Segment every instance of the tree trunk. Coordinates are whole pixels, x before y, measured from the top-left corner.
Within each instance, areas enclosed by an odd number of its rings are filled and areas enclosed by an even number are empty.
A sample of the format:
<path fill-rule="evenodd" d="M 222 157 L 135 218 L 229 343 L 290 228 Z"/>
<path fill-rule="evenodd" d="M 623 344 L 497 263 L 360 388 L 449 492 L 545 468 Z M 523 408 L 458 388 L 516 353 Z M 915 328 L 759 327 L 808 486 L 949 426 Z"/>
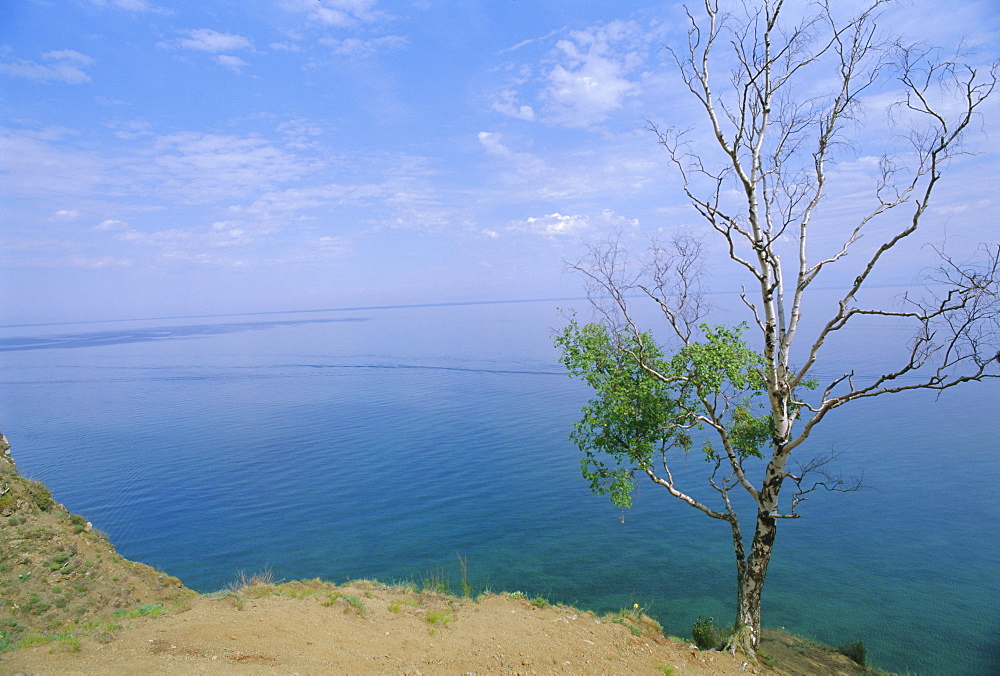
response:
<path fill-rule="evenodd" d="M 738 582 L 737 611 L 733 632 L 725 647 L 730 652 L 740 651 L 755 663 L 761 633 L 760 618 L 760 601 L 776 533 L 776 519 L 761 511 L 758 515 L 756 527 L 750 555 L 744 566 L 739 566 Z"/>

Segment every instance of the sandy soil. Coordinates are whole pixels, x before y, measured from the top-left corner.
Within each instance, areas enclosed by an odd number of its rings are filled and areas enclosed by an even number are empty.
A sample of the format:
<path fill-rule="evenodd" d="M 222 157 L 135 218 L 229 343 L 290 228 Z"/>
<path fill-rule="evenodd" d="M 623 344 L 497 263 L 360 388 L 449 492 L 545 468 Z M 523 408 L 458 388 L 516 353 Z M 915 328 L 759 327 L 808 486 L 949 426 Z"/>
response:
<path fill-rule="evenodd" d="M 358 582 L 345 587 L 323 587 L 307 596 L 237 594 L 226 597 L 198 597 L 179 610 L 156 618 L 136 618 L 110 638 L 83 637 L 77 649 L 59 644 L 43 644 L 0 655 L 0 674 L 221 674 L 663 674 L 718 674 L 763 673 L 751 667 L 741 672 L 741 662 L 724 653 L 699 652 L 689 645 L 649 633 L 638 636 L 626 626 L 569 608 L 551 606 L 539 608 L 526 599 L 503 595 L 489 596 L 476 601 Z"/>

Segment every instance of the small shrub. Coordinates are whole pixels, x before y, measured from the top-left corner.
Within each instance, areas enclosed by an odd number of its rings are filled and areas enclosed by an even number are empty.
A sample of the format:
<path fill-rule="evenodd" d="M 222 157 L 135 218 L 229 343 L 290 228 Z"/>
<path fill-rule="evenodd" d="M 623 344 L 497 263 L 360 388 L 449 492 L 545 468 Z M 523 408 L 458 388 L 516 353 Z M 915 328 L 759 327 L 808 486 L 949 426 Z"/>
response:
<path fill-rule="evenodd" d="M 28 490 L 28 496 L 40 511 L 47 511 L 54 503 L 50 490 L 43 484 L 37 481 L 27 480 L 26 483 Z"/>
<path fill-rule="evenodd" d="M 863 667 L 867 666 L 867 650 L 862 640 L 843 645 L 837 648 L 837 652 L 841 653 L 849 658 L 859 665 Z"/>
<path fill-rule="evenodd" d="M 533 606 L 540 609 L 547 607 L 552 604 L 545 598 L 541 596 L 536 596 L 530 601 Z"/>
<path fill-rule="evenodd" d="M 714 626 L 714 621 L 711 617 L 704 619 L 700 614 L 692 627 L 692 638 L 696 646 L 701 650 L 715 649 L 720 642 Z"/>
<path fill-rule="evenodd" d="M 675 672 L 674 667 L 665 665 L 657 665 L 656 669 L 661 672 L 667 676 L 674 676 Z"/>
<path fill-rule="evenodd" d="M 270 586 L 274 584 L 273 572 L 270 568 L 266 568 L 260 571 L 250 574 L 243 570 L 237 571 L 236 579 L 228 587 L 228 591 L 236 591 L 247 588 L 260 586 L 265 587 Z"/>

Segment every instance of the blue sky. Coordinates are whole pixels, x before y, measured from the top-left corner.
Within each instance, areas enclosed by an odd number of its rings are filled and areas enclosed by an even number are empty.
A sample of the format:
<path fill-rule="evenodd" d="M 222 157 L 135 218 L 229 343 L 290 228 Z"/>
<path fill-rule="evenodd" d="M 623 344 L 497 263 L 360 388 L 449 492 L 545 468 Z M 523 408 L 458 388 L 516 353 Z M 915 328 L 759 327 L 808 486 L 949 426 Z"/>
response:
<path fill-rule="evenodd" d="M 680 4 L 596 0 L 202 0 L 1 0 L 0 13 L 0 324 L 580 295 L 580 280 L 564 273 L 564 260 L 579 257 L 581 244 L 617 228 L 634 235 L 698 225 L 678 193 L 678 180 L 645 121 L 684 127 L 698 121 L 661 45 L 680 44 L 686 28 Z M 993 100 L 967 143 L 982 154 L 956 160 L 933 217 L 961 244 L 998 240 L 998 104 Z M 948 3 L 916 0 L 890 8 L 883 23 L 905 36 L 953 48 L 962 42 L 976 64 L 1000 57 L 1000 10 L 991 0 Z M 838 199 L 869 182 L 862 148 L 838 168 L 848 185 Z M 878 93 L 861 136 L 878 134 L 885 112 Z M 903 259 L 888 273 L 888 281 L 906 281 L 914 274 Z M 724 291 L 740 280 L 717 272 L 712 287 Z"/>

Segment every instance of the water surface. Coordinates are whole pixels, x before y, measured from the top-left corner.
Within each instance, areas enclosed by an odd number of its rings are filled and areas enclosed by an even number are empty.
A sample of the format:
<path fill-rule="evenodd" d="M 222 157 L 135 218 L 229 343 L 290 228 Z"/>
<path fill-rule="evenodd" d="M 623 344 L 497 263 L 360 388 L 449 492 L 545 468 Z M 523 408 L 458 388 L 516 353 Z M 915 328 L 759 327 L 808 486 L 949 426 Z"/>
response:
<path fill-rule="evenodd" d="M 58 500 L 105 531 L 123 555 L 168 571 L 199 591 L 219 590 L 243 571 L 272 570 L 277 578 L 416 580 L 440 572 L 458 579 L 457 553 L 464 556 L 477 589 L 518 590 L 602 611 L 647 604 L 671 634 L 687 635 L 699 613 L 725 623 L 731 618 L 734 577 L 728 527 L 680 504 L 654 485 L 641 485 L 633 509 L 623 513 L 602 497 L 591 495 L 579 474 L 578 450 L 566 438 L 589 393 L 564 373 L 551 346 L 550 330 L 561 323 L 554 302 L 376 309 L 4 328 L 0 330 L 0 421 L 22 473 L 47 482 Z M 765 594 L 764 624 L 781 626 L 835 645 L 863 639 L 877 665 L 899 671 L 982 674 L 1000 672 L 1000 598 L 996 585 L 1000 563 L 995 384 L 977 384 L 941 395 L 909 394 L 838 411 L 823 424 L 810 444 L 811 452 L 837 451 L 844 472 L 864 472 L 867 489 L 853 494 L 817 494 L 800 508 L 806 518 L 782 524 Z M 833 344 L 823 374 L 833 374 L 844 363 L 874 369 L 885 343 L 867 338 Z M 680 475 L 697 482 L 705 467 L 693 453 Z"/>

